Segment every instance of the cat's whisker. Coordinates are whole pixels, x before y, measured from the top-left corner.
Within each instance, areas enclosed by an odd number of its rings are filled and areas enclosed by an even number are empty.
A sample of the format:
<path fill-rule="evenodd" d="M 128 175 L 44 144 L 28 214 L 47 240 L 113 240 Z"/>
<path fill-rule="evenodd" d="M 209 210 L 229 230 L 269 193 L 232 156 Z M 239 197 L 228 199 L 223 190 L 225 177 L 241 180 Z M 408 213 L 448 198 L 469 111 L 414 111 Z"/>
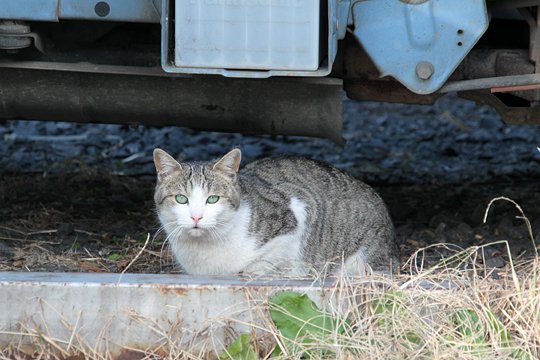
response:
<path fill-rule="evenodd" d="M 174 220 L 162 224 L 156 231 L 155 236 L 154 234 L 154 239 L 161 233 L 164 231 L 167 232 L 167 228 L 171 226 L 176 224 L 177 222 L 178 221 Z"/>
<path fill-rule="evenodd" d="M 161 262 L 163 258 L 163 252 L 165 248 L 165 246 L 169 243 L 171 243 L 171 239 L 174 241 L 183 230 L 183 228 L 179 227 L 177 227 L 170 233 L 166 236 L 160 250 L 160 267 L 164 266 L 163 265 Z"/>
<path fill-rule="evenodd" d="M 153 236 L 152 241 L 154 241 L 158 235 L 160 235 L 162 232 L 166 231 L 166 227 L 176 222 L 172 221 L 161 225 L 156 231 Z"/>
<path fill-rule="evenodd" d="M 163 232 L 167 233 L 166 232 L 166 228 L 171 225 L 175 223 L 175 221 L 169 221 L 171 222 L 162 223 L 162 224 L 155 232 L 152 238 L 152 243 L 155 243 L 154 242 L 159 235 Z M 167 239 L 168 235 L 166 235 L 164 240 L 161 246 L 160 251 L 160 260 L 159 258 L 160 266 L 160 271 L 163 271 L 163 260 L 164 256 L 163 255 L 163 251 L 164 247 L 167 242 Z"/>
<path fill-rule="evenodd" d="M 180 235 L 183 231 L 183 228 L 179 227 L 178 227 L 173 230 L 173 231 L 169 233 L 165 239 L 164 244 L 169 243 L 170 243 L 172 239 L 173 241 L 177 239 L 179 234 Z"/>

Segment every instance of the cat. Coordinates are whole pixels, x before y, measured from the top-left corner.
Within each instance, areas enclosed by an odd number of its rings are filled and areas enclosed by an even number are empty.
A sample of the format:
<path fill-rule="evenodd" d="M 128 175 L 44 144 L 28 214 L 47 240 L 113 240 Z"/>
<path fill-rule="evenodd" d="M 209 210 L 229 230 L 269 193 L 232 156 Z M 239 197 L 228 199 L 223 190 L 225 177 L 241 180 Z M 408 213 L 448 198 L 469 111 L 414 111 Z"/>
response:
<path fill-rule="evenodd" d="M 393 225 L 385 205 L 376 192 L 366 184 L 325 163 L 301 157 L 285 156 L 258 160 L 247 165 L 240 171 L 241 151 L 235 148 L 218 160 L 210 162 L 179 163 L 162 149 L 155 149 L 153 154 L 157 175 L 157 181 L 154 198 L 158 217 L 165 231 L 175 259 L 186 273 L 195 275 L 278 274 L 285 276 L 309 276 L 324 273 L 336 274 L 340 271 L 350 275 L 363 275 L 370 269 L 387 273 L 393 271 L 399 263 Z"/>

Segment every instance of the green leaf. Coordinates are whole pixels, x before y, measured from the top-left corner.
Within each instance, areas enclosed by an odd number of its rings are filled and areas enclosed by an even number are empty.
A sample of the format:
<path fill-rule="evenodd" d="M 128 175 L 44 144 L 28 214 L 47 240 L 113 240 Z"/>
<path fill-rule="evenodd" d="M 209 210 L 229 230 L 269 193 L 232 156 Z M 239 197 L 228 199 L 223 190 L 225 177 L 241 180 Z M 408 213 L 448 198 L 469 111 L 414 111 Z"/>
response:
<path fill-rule="evenodd" d="M 514 349 L 509 356 L 510 359 L 529 360 L 532 360 L 532 356 L 521 349 Z"/>
<path fill-rule="evenodd" d="M 404 309 L 403 300 L 403 293 L 400 291 L 390 291 L 383 295 L 384 297 L 375 301 L 375 305 L 374 310 L 376 315 L 384 315 L 393 314 L 397 311 L 401 311 Z"/>
<path fill-rule="evenodd" d="M 219 359 L 222 360 L 257 360 L 258 357 L 252 343 L 252 339 L 250 334 L 241 334 L 238 338 L 225 349 L 225 351 L 220 354 Z"/>
<path fill-rule="evenodd" d="M 107 258 L 109 260 L 114 261 L 118 261 L 122 259 L 123 259 L 124 256 L 120 254 L 116 253 L 114 253 L 110 254 Z"/>
<path fill-rule="evenodd" d="M 331 350 L 324 348 L 324 344 L 332 341 L 327 339 L 337 333 L 342 335 L 345 330 L 342 324 L 334 317 L 320 310 L 316 305 L 307 295 L 294 292 L 282 292 L 270 298 L 270 312 L 272 319 L 284 338 L 283 343 L 285 349 L 276 349 L 274 356 L 286 349 L 289 354 L 302 354 L 306 357 L 318 356 L 318 357 L 331 354 Z"/>
<path fill-rule="evenodd" d="M 500 341 L 501 346 L 504 350 L 504 348 L 511 349 L 515 347 L 514 341 L 509 331 L 491 310 L 488 309 L 484 311 L 486 315 L 493 334 L 495 335 L 497 340 Z M 532 359 L 530 354 L 528 354 L 521 349 L 515 349 L 509 354 L 509 358 L 514 359 L 523 359 L 528 360 Z"/>
<path fill-rule="evenodd" d="M 410 331 L 400 337 L 405 340 L 411 344 L 418 345 L 422 342 L 422 339 L 415 333 L 411 331 Z"/>
<path fill-rule="evenodd" d="M 488 309 L 483 309 L 482 313 L 486 316 L 487 322 L 483 322 L 481 317 L 474 310 L 468 309 L 463 309 L 456 312 L 452 317 L 452 321 L 455 327 L 457 338 L 452 340 L 467 344 L 462 346 L 463 350 L 467 351 L 472 355 L 482 358 L 492 350 L 492 340 L 499 342 L 501 350 L 507 350 L 503 358 L 531 360 L 532 358 L 529 354 L 522 350 L 515 347 L 514 341 L 510 333 L 494 313 Z"/>
<path fill-rule="evenodd" d="M 461 337 L 464 340 L 468 343 L 479 344 L 486 344 L 486 330 L 479 317 L 477 313 L 473 310 L 467 309 L 457 311 L 454 315 L 453 322 L 456 327 L 456 331 Z"/>
<path fill-rule="evenodd" d="M 457 336 L 456 341 L 465 344 L 460 346 L 464 351 L 470 354 L 481 358 L 490 350 L 491 346 L 488 335 L 488 330 L 486 326 L 482 321 L 481 317 L 479 317 L 477 312 L 471 309 L 462 309 L 457 311 L 456 311 L 452 317 L 452 322 L 455 327 L 455 332 Z"/>
<path fill-rule="evenodd" d="M 501 322 L 491 310 L 485 310 L 485 313 L 492 331 L 500 342 L 503 347 L 507 347 L 512 341 L 512 337 L 508 331 Z"/>

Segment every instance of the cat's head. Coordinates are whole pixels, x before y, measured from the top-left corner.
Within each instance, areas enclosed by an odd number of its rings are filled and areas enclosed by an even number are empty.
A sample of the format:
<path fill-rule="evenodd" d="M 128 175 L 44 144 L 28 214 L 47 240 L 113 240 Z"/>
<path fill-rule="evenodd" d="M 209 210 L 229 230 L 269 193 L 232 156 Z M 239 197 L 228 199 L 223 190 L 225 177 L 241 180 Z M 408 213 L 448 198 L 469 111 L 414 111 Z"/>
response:
<path fill-rule="evenodd" d="M 217 161 L 206 163 L 179 163 L 170 155 L 160 149 L 154 149 L 154 161 L 157 172 L 157 183 L 154 198 L 161 223 L 169 234 L 174 231 L 194 237 L 211 234 L 222 226 L 226 225 L 234 216 L 240 204 L 240 190 L 237 179 L 237 175 L 241 158 L 241 153 L 239 149 L 234 149 Z"/>

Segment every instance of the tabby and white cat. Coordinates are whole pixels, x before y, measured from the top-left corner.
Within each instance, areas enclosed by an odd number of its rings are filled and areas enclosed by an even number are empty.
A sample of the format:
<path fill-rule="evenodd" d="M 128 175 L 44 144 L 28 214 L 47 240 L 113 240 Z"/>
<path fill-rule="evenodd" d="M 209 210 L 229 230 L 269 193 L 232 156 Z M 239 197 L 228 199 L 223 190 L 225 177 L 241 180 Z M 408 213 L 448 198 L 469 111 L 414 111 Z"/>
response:
<path fill-rule="evenodd" d="M 241 273 L 274 274 L 297 276 L 312 275 L 323 270 L 344 271 L 349 274 L 364 274 L 368 266 L 377 271 L 389 272 L 398 265 L 398 252 L 392 223 L 382 200 L 369 186 L 324 163 L 299 157 L 266 158 L 249 164 L 239 172 L 241 153 L 239 149 L 234 149 L 215 162 L 179 163 L 162 149 L 154 149 L 154 160 L 158 175 L 154 198 L 158 215 L 176 260 L 188 274 L 220 275 Z"/>

